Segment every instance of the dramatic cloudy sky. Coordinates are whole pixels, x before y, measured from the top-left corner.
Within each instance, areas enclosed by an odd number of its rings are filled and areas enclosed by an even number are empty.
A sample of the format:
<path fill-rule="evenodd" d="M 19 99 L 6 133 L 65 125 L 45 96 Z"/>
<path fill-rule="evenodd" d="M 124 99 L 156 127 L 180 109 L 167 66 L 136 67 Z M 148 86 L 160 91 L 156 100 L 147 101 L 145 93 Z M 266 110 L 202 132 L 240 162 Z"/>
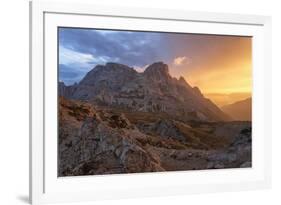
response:
<path fill-rule="evenodd" d="M 162 61 L 169 65 L 171 75 L 175 77 L 183 76 L 191 85 L 199 87 L 204 94 L 216 101 L 231 95 L 234 102 L 233 93 L 236 97 L 235 100 L 244 98 L 250 96 L 251 90 L 251 37 L 207 35 L 146 32 L 139 32 L 100 30 L 91 29 L 59 28 L 59 80 L 64 82 L 68 85 L 79 82 L 88 71 L 92 69 L 98 64 L 104 64 L 107 62 L 118 62 L 133 67 L 139 72 L 142 72 L 146 66 L 154 62 Z"/>

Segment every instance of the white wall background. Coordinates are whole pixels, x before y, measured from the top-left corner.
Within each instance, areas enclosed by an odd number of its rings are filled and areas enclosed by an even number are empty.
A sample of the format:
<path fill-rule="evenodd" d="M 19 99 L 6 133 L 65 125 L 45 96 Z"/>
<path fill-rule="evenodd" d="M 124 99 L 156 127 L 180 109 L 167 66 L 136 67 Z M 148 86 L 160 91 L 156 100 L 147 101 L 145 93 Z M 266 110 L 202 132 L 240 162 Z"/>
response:
<path fill-rule="evenodd" d="M 28 0 L 7 0 L 1 1 L 0 12 L 0 20 L 1 24 L 0 37 L 0 118 L 0 184 L 0 204 L 6 205 L 26 204 L 28 199 L 28 102 L 28 68 L 28 28 L 29 24 L 28 15 Z M 80 0 L 80 2 L 90 2 L 108 5 L 114 5 L 134 7 L 169 8 L 170 9 L 181 9 L 201 11 L 225 12 L 251 14 L 271 15 L 273 23 L 273 119 L 273 188 L 270 190 L 265 190 L 230 193 L 204 194 L 172 197 L 151 198 L 93 202 L 79 204 L 97 204 L 101 205 L 118 204 L 128 205 L 135 204 L 213 204 L 219 205 L 222 204 L 232 205 L 243 204 L 281 204 L 280 193 L 281 195 L 281 135 L 279 129 L 280 125 L 281 85 L 281 65 L 280 61 L 281 55 L 280 49 L 281 45 L 281 7 L 278 0 L 165 0 L 105 0 L 101 1 L 93 0 Z"/>

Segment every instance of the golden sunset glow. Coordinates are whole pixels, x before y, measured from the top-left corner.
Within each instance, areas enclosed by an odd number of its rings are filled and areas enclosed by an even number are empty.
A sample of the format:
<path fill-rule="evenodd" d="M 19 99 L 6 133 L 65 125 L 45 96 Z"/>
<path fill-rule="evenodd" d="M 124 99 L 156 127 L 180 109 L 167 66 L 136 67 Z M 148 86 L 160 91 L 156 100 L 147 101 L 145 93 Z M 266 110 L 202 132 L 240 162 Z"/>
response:
<path fill-rule="evenodd" d="M 219 106 L 221 106 L 251 97 L 252 87 L 252 64 L 251 41 L 251 37 L 222 37 L 221 35 L 220 39 L 210 38 L 209 41 L 216 41 L 210 48 L 210 50 L 203 53 L 202 56 L 197 56 L 199 63 L 192 61 L 188 64 L 186 64 L 179 68 L 174 66 L 171 70 L 173 76 L 178 77 L 182 75 L 191 86 L 197 86 L 205 96 L 209 98 Z M 187 52 L 186 57 L 190 56 Z"/>

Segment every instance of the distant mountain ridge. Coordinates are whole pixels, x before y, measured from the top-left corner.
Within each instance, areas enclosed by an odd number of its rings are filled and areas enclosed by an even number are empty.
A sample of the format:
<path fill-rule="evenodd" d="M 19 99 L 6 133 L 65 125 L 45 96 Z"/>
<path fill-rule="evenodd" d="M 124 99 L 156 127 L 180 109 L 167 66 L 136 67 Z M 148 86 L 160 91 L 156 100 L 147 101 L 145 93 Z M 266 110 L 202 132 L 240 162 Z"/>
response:
<path fill-rule="evenodd" d="M 246 99 L 241 101 L 235 102 L 235 103 L 224 106 L 221 108 L 224 112 L 231 116 L 232 118 L 236 120 L 247 121 L 251 121 L 252 119 L 252 98 L 248 98 Z"/>
<path fill-rule="evenodd" d="M 59 95 L 69 99 L 86 101 L 90 103 L 133 111 L 148 112 L 162 112 L 181 119 L 186 120 L 213 121 L 223 121 L 230 120 L 230 117 L 227 115 L 210 100 L 204 97 L 199 88 L 190 86 L 182 76 L 178 79 L 174 78 L 170 75 L 168 66 L 162 62 L 156 62 L 147 67 L 143 73 L 136 72 L 133 68 L 117 63 L 108 63 L 105 65 L 98 65 L 86 74 L 85 76 L 78 84 L 67 86 L 62 82 L 59 83 Z"/>

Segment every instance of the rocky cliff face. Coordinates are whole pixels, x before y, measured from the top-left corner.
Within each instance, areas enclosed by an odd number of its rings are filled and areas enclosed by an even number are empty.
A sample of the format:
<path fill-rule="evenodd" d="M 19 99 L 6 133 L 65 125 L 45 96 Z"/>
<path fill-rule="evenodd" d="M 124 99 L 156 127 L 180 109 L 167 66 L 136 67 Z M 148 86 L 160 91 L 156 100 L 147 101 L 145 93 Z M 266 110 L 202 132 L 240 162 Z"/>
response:
<path fill-rule="evenodd" d="M 205 98 L 197 87 L 193 88 L 181 77 L 180 80 L 170 77 L 168 66 L 160 61 L 147 67 L 143 73 L 137 73 L 134 69 L 124 65 L 113 63 L 108 63 L 105 65 L 98 65 L 93 69 L 83 78 L 79 84 L 71 86 L 65 86 L 62 82 L 59 86 L 59 94 L 65 98 L 86 101 L 93 104 L 114 107 L 126 110 L 135 111 L 161 113 L 166 113 L 174 117 L 186 120 L 213 121 L 222 121 L 231 119 L 225 114 L 214 104 L 209 100 Z"/>
<path fill-rule="evenodd" d="M 59 147 L 58 176 L 70 176 L 104 174 L 132 173 L 141 172 L 172 171 L 226 168 L 251 167 L 251 124 L 248 122 L 199 122 L 193 121 L 189 123 L 172 119 L 165 113 L 125 112 L 119 109 L 98 106 L 83 101 L 71 100 L 59 97 Z"/>

